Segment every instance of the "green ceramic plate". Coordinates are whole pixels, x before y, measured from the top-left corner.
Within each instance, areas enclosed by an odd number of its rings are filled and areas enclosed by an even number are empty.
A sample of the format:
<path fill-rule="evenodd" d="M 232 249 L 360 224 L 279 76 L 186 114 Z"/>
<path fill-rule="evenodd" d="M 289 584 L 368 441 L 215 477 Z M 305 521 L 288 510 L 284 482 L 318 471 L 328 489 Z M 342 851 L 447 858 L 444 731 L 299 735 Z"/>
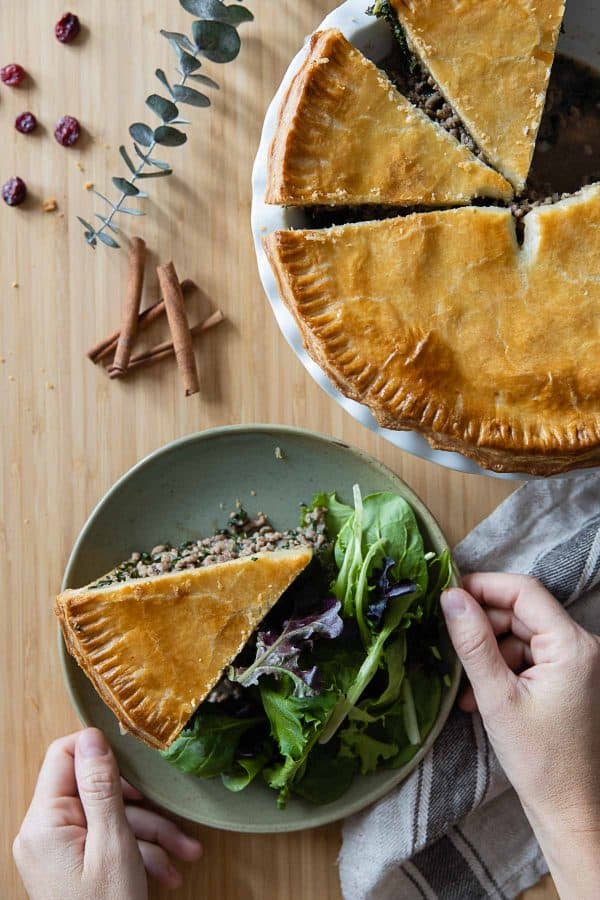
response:
<path fill-rule="evenodd" d="M 121 478 L 94 510 L 74 546 L 63 580 L 63 589 L 80 587 L 103 573 L 137 549 L 147 549 L 166 540 L 176 543 L 211 532 L 221 525 L 238 498 L 251 515 L 264 510 L 278 527 L 290 527 L 297 523 L 300 501 L 311 499 L 316 490 L 336 490 L 343 499 L 351 499 L 353 483 L 359 483 L 364 494 L 382 490 L 394 491 L 408 499 L 414 509 L 430 549 L 441 552 L 448 544 L 430 512 L 408 487 L 388 469 L 369 456 L 332 439 L 305 431 L 273 426 L 224 427 L 178 440 L 143 460 Z M 204 780 L 185 775 L 163 761 L 159 754 L 132 737 L 121 735 L 114 717 L 66 651 L 61 639 L 60 644 L 65 678 L 73 704 L 83 722 L 103 729 L 117 756 L 123 775 L 155 803 L 183 817 L 217 828 L 246 832 L 282 832 L 314 827 L 348 816 L 380 798 L 407 775 L 430 747 L 447 718 L 458 688 L 459 666 L 455 665 L 452 688 L 445 695 L 438 722 L 419 753 L 405 768 L 356 778 L 350 790 L 340 799 L 326 806 L 315 806 L 294 798 L 283 812 L 277 809 L 275 793 L 258 781 L 237 795 L 227 791 L 218 779 Z"/>

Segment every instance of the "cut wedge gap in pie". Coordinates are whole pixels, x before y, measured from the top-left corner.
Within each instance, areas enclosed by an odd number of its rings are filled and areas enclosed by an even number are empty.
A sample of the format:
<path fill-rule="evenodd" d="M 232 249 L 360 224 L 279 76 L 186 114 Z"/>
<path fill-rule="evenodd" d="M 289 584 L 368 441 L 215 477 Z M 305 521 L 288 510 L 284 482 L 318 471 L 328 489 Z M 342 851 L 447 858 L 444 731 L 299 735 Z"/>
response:
<path fill-rule="evenodd" d="M 312 559 L 312 549 L 302 548 L 272 551 L 200 568 L 94 587 L 66 591 L 57 597 L 55 606 L 68 650 L 91 680 L 100 696 L 115 714 L 122 727 L 152 747 L 165 750 L 174 741 L 198 706 L 216 684 L 225 667 L 232 662 L 259 624 L 285 591 Z"/>
<path fill-rule="evenodd" d="M 600 185 L 591 185 L 570 199 L 528 213 L 523 246 L 517 244 L 514 221 L 508 209 L 479 206 L 423 213 L 393 219 L 349 224 L 328 229 L 274 232 L 263 240 L 284 300 L 300 328 L 307 351 L 345 395 L 370 407 L 380 424 L 391 429 L 417 429 L 434 447 L 459 451 L 489 470 L 549 474 L 600 463 Z"/>
<path fill-rule="evenodd" d="M 339 31 L 332 29 L 313 34 L 305 60 L 292 81 L 281 107 L 275 136 L 270 151 L 266 202 L 273 204 L 300 206 L 330 205 L 355 206 L 363 204 L 409 206 L 413 205 L 442 207 L 465 204 L 477 196 L 509 201 L 513 193 L 511 185 L 399 93 L 384 72 L 351 45 Z"/>
<path fill-rule="evenodd" d="M 505 176 L 518 192 L 523 191 L 529 170 L 545 102 L 547 88 L 565 7 L 563 0 L 430 0 L 389 0 L 412 50 L 435 81 L 443 95 L 457 113 L 489 163 Z"/>

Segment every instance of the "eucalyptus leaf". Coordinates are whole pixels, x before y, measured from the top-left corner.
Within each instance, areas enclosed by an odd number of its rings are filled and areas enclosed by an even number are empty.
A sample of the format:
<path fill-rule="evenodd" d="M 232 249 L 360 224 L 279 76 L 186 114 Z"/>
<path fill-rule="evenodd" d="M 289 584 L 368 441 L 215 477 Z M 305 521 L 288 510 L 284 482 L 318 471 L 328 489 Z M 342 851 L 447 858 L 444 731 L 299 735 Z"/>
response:
<path fill-rule="evenodd" d="M 171 169 L 170 164 L 162 161 L 151 158 L 148 158 L 147 161 L 150 165 L 162 170 Z"/>
<path fill-rule="evenodd" d="M 141 150 L 135 142 L 134 142 L 133 146 L 137 154 L 140 158 L 142 160 L 145 162 L 148 160 L 148 156 Z"/>
<path fill-rule="evenodd" d="M 97 196 L 109 205 L 114 211 L 116 208 L 115 204 L 108 198 L 103 194 L 93 187 L 91 192 Z"/>
<path fill-rule="evenodd" d="M 166 169 L 153 172 L 141 173 L 138 176 L 138 178 L 143 179 L 163 177 L 168 176 L 172 174 L 172 169 Z"/>
<path fill-rule="evenodd" d="M 173 32 L 161 29 L 160 34 L 170 41 L 176 47 L 183 51 L 187 51 L 193 53 L 195 49 L 194 45 L 186 35 L 178 32 Z"/>
<path fill-rule="evenodd" d="M 211 87 L 217 90 L 221 89 L 220 88 L 219 84 L 207 75 L 201 74 L 190 74 L 188 78 L 203 84 L 208 87 Z"/>
<path fill-rule="evenodd" d="M 131 172 L 134 174 L 136 173 L 136 169 L 124 145 L 121 145 L 119 149 L 120 154 L 123 159 Z"/>
<path fill-rule="evenodd" d="M 210 99 L 205 95 L 191 87 L 180 85 L 174 86 L 174 94 L 177 101 L 186 104 L 197 107 L 207 107 L 211 105 Z"/>
<path fill-rule="evenodd" d="M 126 214 L 137 216 L 144 216 L 147 214 L 143 210 L 134 208 L 125 207 L 121 206 L 119 212 Z"/>
<path fill-rule="evenodd" d="M 167 125 L 159 126 L 154 133 L 154 139 L 157 144 L 174 147 L 183 145 L 187 140 L 187 135 L 179 130 Z"/>
<path fill-rule="evenodd" d="M 204 20 L 211 20 L 215 21 L 228 22 L 228 16 L 227 7 L 219 0 L 180 0 L 180 4 L 187 12 Z"/>
<path fill-rule="evenodd" d="M 112 237 L 104 232 L 96 232 L 96 237 L 106 245 L 113 248 L 118 249 L 120 246 Z"/>
<path fill-rule="evenodd" d="M 83 225 L 87 232 L 92 234 L 96 231 L 95 230 L 94 226 L 81 217 L 77 216 L 78 221 Z"/>
<path fill-rule="evenodd" d="M 192 34 L 198 51 L 202 53 L 210 60 L 217 63 L 226 63 L 232 61 L 239 53 L 241 43 L 238 33 L 234 27 L 226 23 L 214 21 L 195 21 L 192 25 Z"/>
<path fill-rule="evenodd" d="M 231 5 L 227 7 L 228 20 L 227 20 L 229 24 L 236 26 L 245 22 L 253 21 L 254 17 L 252 13 L 245 6 Z"/>
<path fill-rule="evenodd" d="M 201 67 L 201 62 L 194 56 L 186 52 L 181 52 L 179 55 L 179 64 L 181 72 L 185 77 Z M 198 52 L 196 48 L 194 48 L 194 52 Z M 174 86 L 174 95 L 176 92 Z"/>
<path fill-rule="evenodd" d="M 197 16 L 201 19 L 226 23 L 232 25 L 237 25 L 253 19 L 252 13 L 244 7 L 233 5 L 227 6 L 219 0 L 179 0 L 184 9 L 193 15 Z"/>
<path fill-rule="evenodd" d="M 153 130 L 147 125 L 143 123 L 134 123 L 129 127 L 129 132 L 134 141 L 136 141 L 140 144 L 147 147 L 151 146 L 153 142 L 154 136 Z"/>
<path fill-rule="evenodd" d="M 122 192 L 125 196 L 135 196 L 139 194 L 139 189 L 133 184 L 126 179 L 121 177 L 113 177 L 112 181 L 115 187 Z"/>
<path fill-rule="evenodd" d="M 113 223 L 109 221 L 109 219 L 105 217 L 98 213 L 95 213 L 96 217 L 102 222 L 104 226 L 110 228 L 114 233 L 118 233 L 120 229 Z"/>
<path fill-rule="evenodd" d="M 145 100 L 148 106 L 163 122 L 167 123 L 178 117 L 178 111 L 177 106 L 172 101 L 168 100 L 157 94 L 152 94 Z"/>
<path fill-rule="evenodd" d="M 162 69 L 158 68 L 155 72 L 156 77 L 172 96 L 172 91 L 171 86 L 167 77 L 165 73 Z"/>

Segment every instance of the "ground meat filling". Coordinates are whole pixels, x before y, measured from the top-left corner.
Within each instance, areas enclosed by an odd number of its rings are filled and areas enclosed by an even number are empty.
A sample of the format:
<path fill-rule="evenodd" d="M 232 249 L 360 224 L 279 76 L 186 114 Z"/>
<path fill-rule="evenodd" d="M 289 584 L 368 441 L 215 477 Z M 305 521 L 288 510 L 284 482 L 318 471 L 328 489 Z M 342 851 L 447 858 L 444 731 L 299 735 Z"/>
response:
<path fill-rule="evenodd" d="M 320 507 L 306 512 L 303 525 L 299 528 L 280 531 L 274 528 L 262 512 L 252 519 L 242 507 L 230 514 L 228 526 L 211 537 L 188 541 L 177 547 L 167 544 L 156 545 L 149 553 L 135 552 L 126 560 L 92 586 L 102 587 L 113 583 L 154 576 L 170 572 L 207 566 L 253 555 L 260 552 L 309 546 L 316 552 L 326 549 L 328 542 L 325 519 L 326 510 Z"/>
<path fill-rule="evenodd" d="M 556 54 L 532 165 L 524 192 L 508 205 L 512 213 L 518 221 L 536 207 L 552 204 L 573 195 L 583 186 L 600 180 L 600 76 L 590 68 L 562 54 Z M 485 163 L 483 154 L 452 107 L 443 97 L 433 78 L 425 72 L 415 57 L 407 57 L 406 52 L 399 49 L 382 61 L 381 66 L 401 93 Z M 486 199 L 484 204 L 491 205 L 495 202 Z M 481 205 L 481 198 L 477 198 L 475 205 Z"/>
<path fill-rule="evenodd" d="M 451 105 L 445 100 L 434 79 L 424 71 L 418 61 L 414 60 L 409 67 L 404 64 L 401 53 L 393 53 L 379 64 L 397 88 L 414 105 L 427 114 L 430 119 L 441 126 L 479 158 L 483 158 L 482 153 Z"/>

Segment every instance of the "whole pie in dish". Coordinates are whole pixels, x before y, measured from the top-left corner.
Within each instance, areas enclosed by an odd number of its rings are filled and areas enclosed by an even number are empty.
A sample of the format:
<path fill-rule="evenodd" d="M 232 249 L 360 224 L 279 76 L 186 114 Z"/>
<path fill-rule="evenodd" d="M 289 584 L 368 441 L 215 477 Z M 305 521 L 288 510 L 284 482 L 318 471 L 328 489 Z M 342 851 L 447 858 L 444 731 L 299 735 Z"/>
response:
<path fill-rule="evenodd" d="M 68 650 L 85 672 L 104 701 L 115 714 L 123 728 L 151 746 L 165 750 L 174 741 L 198 706 L 216 684 L 223 670 L 237 655 L 257 626 L 292 582 L 312 559 L 312 548 L 301 548 L 267 552 L 190 570 L 67 591 L 57 597 L 55 606 Z"/>
<path fill-rule="evenodd" d="M 543 111 L 547 87 L 565 6 L 564 0 L 389 0 L 408 39 L 409 45 L 433 77 L 444 96 L 458 114 L 490 164 L 497 168 L 520 192 L 525 184 Z"/>
<path fill-rule="evenodd" d="M 305 60 L 292 82 L 280 110 L 277 131 L 270 151 L 267 202 L 292 206 L 373 204 L 439 206 L 466 204 L 474 197 L 510 199 L 513 192 L 510 184 L 398 92 L 385 73 L 350 44 L 339 30 L 330 29 L 313 35 Z"/>
<path fill-rule="evenodd" d="M 381 424 L 392 429 L 419 429 L 434 447 L 458 451 L 493 470 L 550 474 L 600 462 L 600 189 L 598 183 L 559 203 L 534 209 L 525 218 L 523 245 L 518 244 L 514 220 L 508 208 L 473 207 L 427 212 L 318 230 L 277 231 L 263 240 L 279 284 L 281 295 L 297 322 L 308 351 L 344 394 L 369 406 Z"/>

